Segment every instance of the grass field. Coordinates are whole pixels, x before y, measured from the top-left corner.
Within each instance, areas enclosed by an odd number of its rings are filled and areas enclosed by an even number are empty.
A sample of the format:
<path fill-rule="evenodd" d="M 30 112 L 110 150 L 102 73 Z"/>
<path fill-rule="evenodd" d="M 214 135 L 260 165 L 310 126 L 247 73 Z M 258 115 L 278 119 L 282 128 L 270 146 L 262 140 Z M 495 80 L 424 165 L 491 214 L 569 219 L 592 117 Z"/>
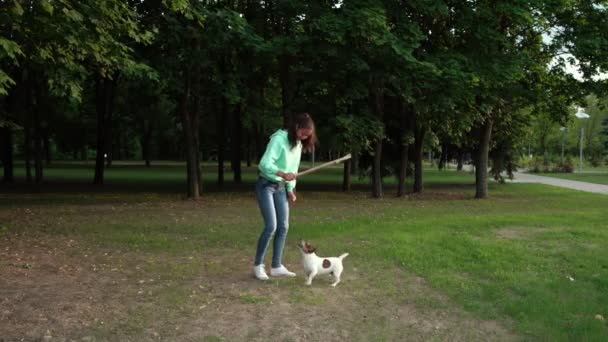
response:
<path fill-rule="evenodd" d="M 533 184 L 490 185 L 490 199 L 474 200 L 474 177 L 469 173 L 425 171 L 425 194 L 394 198 L 394 181 L 389 179 L 384 200 L 369 199 L 366 180 L 359 180 L 351 193 L 339 193 L 341 169 L 326 170 L 299 181 L 299 198 L 291 212 L 291 223 L 284 263 L 298 273 L 298 278 L 258 282 L 250 277 L 251 260 L 262 222 L 252 194 L 253 169 L 246 170 L 244 185 L 227 184 L 222 192 L 214 185 L 213 166 L 205 166 L 202 201 L 183 201 L 183 166 L 166 166 L 147 169 L 131 165 L 107 169 L 107 184 L 102 190 L 86 185 L 93 172 L 78 165 L 59 165 L 44 171 L 49 182 L 36 193 L 17 185 L 0 192 L 0 301 L 0 328 L 8 340 L 54 338 L 98 340 L 322 340 L 379 341 L 398 340 L 501 340 L 602 341 L 608 336 L 608 265 L 608 197 Z M 326 278 L 315 279 L 311 288 L 303 285 L 299 256 L 294 244 L 300 237 L 311 241 L 323 257 L 349 252 L 341 285 L 333 289 Z"/>

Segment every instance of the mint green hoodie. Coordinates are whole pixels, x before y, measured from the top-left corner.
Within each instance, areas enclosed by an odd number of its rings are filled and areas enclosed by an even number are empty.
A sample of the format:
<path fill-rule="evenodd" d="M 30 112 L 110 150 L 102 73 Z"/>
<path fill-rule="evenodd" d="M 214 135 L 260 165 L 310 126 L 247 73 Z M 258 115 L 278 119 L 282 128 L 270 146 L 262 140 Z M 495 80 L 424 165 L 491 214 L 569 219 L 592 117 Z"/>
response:
<path fill-rule="evenodd" d="M 302 150 L 302 144 L 298 141 L 297 145 L 292 149 L 288 139 L 288 135 L 287 131 L 283 129 L 279 129 L 271 136 L 265 152 L 260 162 L 258 167 L 263 177 L 269 180 L 277 182 L 283 182 L 284 180 L 276 174 L 279 170 L 288 173 L 298 173 Z M 296 185 L 296 180 L 285 182 L 287 192 L 293 191 Z"/>

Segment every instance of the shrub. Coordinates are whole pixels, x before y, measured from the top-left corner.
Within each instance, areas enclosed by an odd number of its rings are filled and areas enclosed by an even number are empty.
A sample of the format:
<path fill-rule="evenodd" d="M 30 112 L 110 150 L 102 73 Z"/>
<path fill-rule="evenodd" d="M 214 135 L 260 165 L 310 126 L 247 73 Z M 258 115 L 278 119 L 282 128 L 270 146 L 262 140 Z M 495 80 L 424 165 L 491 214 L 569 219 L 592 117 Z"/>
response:
<path fill-rule="evenodd" d="M 529 159 L 522 160 L 522 165 L 527 168 L 529 173 L 572 173 L 574 170 L 574 165 L 573 161 L 571 157 L 567 157 L 562 161 L 552 161 L 548 158 L 541 156 L 537 156 Z"/>
<path fill-rule="evenodd" d="M 534 173 L 540 173 L 543 169 L 543 158 L 537 156 L 529 159 L 526 162 L 526 166 L 529 172 Z"/>
<path fill-rule="evenodd" d="M 570 157 L 566 157 L 564 161 L 562 162 L 556 163 L 555 167 L 553 171 L 553 172 L 560 173 L 572 173 L 574 170 L 574 165 L 572 160 Z"/>

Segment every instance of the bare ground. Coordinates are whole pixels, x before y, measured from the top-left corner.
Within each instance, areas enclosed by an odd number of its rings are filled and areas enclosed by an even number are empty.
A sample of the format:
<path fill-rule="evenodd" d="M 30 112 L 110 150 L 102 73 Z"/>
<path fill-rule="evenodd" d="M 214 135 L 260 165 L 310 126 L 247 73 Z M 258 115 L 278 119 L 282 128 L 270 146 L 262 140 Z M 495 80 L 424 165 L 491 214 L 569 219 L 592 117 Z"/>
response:
<path fill-rule="evenodd" d="M 504 341 L 517 339 L 500 322 L 476 319 L 427 286 L 424 280 L 392 265 L 357 264 L 356 256 L 347 261 L 342 283 L 336 288 L 329 287 L 329 279 L 315 279 L 311 287 L 306 287 L 301 277 L 263 282 L 254 280 L 250 275 L 249 254 L 233 250 L 211 250 L 195 255 L 179 257 L 158 253 L 98 249 L 78 240 L 44 234 L 19 235 L 6 232 L 0 239 L 0 341 L 120 341 L 161 340 L 184 341 L 303 341 L 438 340 L 461 341 L 483 340 Z M 297 254 L 286 255 L 286 261 L 297 270 Z"/>
<path fill-rule="evenodd" d="M 103 227 L 117 224 L 127 230 L 130 224 L 145 225 L 152 223 L 169 227 L 195 225 L 219 230 L 234 226 L 252 226 L 251 217 L 258 215 L 252 199 L 226 196 L 217 200 L 211 199 L 202 204 L 179 201 L 156 203 L 112 203 L 87 205 L 21 206 L 0 210 L 0 341 L 336 341 L 489 341 L 509 341 L 521 338 L 509 331 L 510 322 L 477 319 L 427 285 L 425 280 L 391 263 L 365 260 L 353 252 L 365 241 L 352 241 L 351 255 L 345 260 L 345 271 L 338 288 L 332 288 L 328 278 L 317 278 L 309 288 L 300 274 L 297 278 L 257 281 L 251 275 L 251 251 L 244 251 L 230 244 L 215 243 L 214 248 L 189 248 L 176 252 L 141 250 L 123 244 L 119 247 L 97 242 L 96 234 L 104 234 L 105 229 L 86 231 L 83 221 Z M 355 212 L 375 211 L 367 201 L 356 207 L 337 200 L 324 202 L 323 208 L 311 206 L 300 209 L 319 222 L 338 220 Z M 298 273 L 300 261 L 295 249 L 287 247 L 284 263 Z M 198 240 L 187 243 L 204 245 L 206 239 Z M 222 215 L 207 215 L 221 211 Z"/>

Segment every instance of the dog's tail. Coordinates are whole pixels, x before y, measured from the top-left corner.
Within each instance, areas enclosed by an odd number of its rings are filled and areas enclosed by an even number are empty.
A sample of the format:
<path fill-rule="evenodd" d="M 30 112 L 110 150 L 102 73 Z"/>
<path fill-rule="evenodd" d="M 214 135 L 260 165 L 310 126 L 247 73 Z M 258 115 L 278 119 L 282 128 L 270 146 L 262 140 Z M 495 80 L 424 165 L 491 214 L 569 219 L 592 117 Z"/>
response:
<path fill-rule="evenodd" d="M 338 257 L 341 261 L 342 260 L 350 254 L 348 253 L 344 253 Z"/>

